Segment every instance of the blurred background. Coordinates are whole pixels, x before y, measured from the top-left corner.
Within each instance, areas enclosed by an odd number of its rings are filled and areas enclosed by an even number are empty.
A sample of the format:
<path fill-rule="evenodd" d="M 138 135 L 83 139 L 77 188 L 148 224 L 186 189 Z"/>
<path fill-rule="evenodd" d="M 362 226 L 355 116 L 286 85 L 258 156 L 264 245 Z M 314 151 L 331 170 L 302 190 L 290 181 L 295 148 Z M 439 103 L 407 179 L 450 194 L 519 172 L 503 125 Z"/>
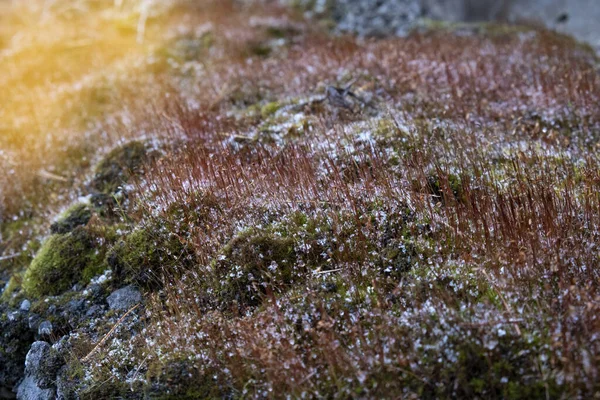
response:
<path fill-rule="evenodd" d="M 590 44 L 598 51 L 600 46 L 600 1 L 596 0 L 299 0 L 307 7 L 318 13 L 333 12 L 341 30 L 367 35 L 406 34 L 424 19 L 459 22 L 497 21 L 513 23 L 522 23 L 542 25 L 554 30 L 571 35 Z M 298 0 L 279 0 L 285 3 L 298 3 Z"/>

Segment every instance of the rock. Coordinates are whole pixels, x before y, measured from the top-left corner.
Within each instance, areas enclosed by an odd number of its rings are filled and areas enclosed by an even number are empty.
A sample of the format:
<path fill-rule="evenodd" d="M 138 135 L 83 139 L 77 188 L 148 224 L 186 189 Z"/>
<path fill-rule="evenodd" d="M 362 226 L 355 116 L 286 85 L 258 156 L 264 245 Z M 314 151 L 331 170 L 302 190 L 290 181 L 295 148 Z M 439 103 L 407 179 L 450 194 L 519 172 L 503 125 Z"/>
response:
<path fill-rule="evenodd" d="M 30 375 L 38 375 L 42 366 L 43 361 L 49 354 L 51 347 L 47 342 L 41 341 L 37 341 L 32 344 L 30 349 L 26 356 L 25 365 L 25 372 Z"/>
<path fill-rule="evenodd" d="M 25 366 L 26 378 L 18 385 L 17 398 L 25 400 L 50 399 L 55 399 L 54 389 L 48 385 L 48 379 L 43 379 L 48 372 L 47 369 L 50 357 L 51 347 L 47 342 L 38 341 L 33 343 L 26 357 Z"/>
<path fill-rule="evenodd" d="M 38 328 L 38 335 L 42 336 L 46 335 L 48 336 L 52 333 L 53 327 L 52 323 L 50 321 L 46 320 L 42 322 L 41 322 Z"/>
<path fill-rule="evenodd" d="M 81 313 L 83 309 L 84 311 L 85 305 L 85 301 L 82 299 L 74 299 L 70 301 L 69 301 L 66 306 L 66 311 L 71 314 Z"/>
<path fill-rule="evenodd" d="M 23 311 L 29 311 L 31 307 L 31 304 L 29 300 L 25 299 L 26 300 L 23 300 L 20 306 L 20 310 Z"/>
<path fill-rule="evenodd" d="M 405 35 L 418 25 L 424 18 L 452 22 L 504 21 L 519 23 L 525 21 L 541 23 L 550 29 L 573 36 L 579 40 L 587 42 L 600 52 L 600 26 L 597 22 L 600 18 L 600 2 L 596 0 L 415 0 L 337 0 L 325 1 L 303 0 L 278 0 L 284 4 L 298 5 L 310 14 L 327 15 L 336 22 L 337 30 L 343 32 L 352 32 L 362 36 Z"/>
<path fill-rule="evenodd" d="M 141 294 L 134 286 L 130 285 L 123 288 L 117 290 L 112 293 L 108 296 L 107 301 L 111 310 L 127 310 L 129 309 L 138 303 L 141 302 L 142 298 Z"/>
<path fill-rule="evenodd" d="M 39 314 L 31 314 L 28 319 L 28 325 L 30 329 L 34 332 L 37 331 L 41 322 L 41 318 Z"/>
<path fill-rule="evenodd" d="M 67 337 L 64 337 L 51 347 L 49 343 L 42 341 L 37 341 L 32 344 L 25 361 L 25 379 L 18 385 L 17 396 L 18 399 L 56 399 L 56 393 L 55 383 L 59 372 L 64 363 L 64 355 L 68 350 Z"/>
<path fill-rule="evenodd" d="M 12 320 L 4 313 L 0 309 L 0 392 L 6 392 L 10 393 L 18 382 L 24 375 L 24 367 L 26 355 L 30 346 L 34 339 L 34 334 L 29 328 L 27 318 L 21 313 L 12 315 Z"/>
<path fill-rule="evenodd" d="M 21 383 L 18 388 L 17 395 L 17 399 L 22 400 L 50 400 L 55 399 L 55 391 L 52 389 L 43 389 L 37 386 L 34 378 L 28 375 Z"/>
<path fill-rule="evenodd" d="M 92 217 L 92 212 L 86 204 L 78 203 L 71 207 L 63 213 L 62 217 L 51 225 L 51 232 L 61 234 L 72 232 L 76 227 L 86 225 Z"/>
<path fill-rule="evenodd" d="M 359 1 L 351 0 L 337 0 L 334 5 L 333 16 L 338 23 L 338 30 L 345 32 L 355 32 L 362 36 L 376 36 L 393 34 L 402 36 L 407 34 L 413 27 L 416 22 L 421 16 L 422 10 L 421 1 L 417 0 L 396 0 L 392 1 L 370 0 L 363 0 Z"/>
<path fill-rule="evenodd" d="M 101 306 L 97 305 L 92 305 L 86 312 L 86 317 L 92 318 L 101 316 L 102 315 L 104 310 L 103 309 Z"/>

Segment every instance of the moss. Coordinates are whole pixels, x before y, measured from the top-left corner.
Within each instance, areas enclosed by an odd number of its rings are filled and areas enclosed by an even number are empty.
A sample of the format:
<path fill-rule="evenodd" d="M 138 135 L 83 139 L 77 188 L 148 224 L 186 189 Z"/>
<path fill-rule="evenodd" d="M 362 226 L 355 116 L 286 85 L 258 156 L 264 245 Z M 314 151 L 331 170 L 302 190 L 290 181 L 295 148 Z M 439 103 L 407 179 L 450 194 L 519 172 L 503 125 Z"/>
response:
<path fill-rule="evenodd" d="M 99 246 L 98 238 L 87 229 L 83 227 L 77 227 L 72 232 L 65 234 L 53 234 L 46 240 L 25 272 L 23 280 L 23 288 L 28 295 L 35 297 L 47 295 L 57 295 L 68 290 L 77 282 L 86 283 L 90 277 L 102 272 L 104 268 L 104 246 Z"/>
<path fill-rule="evenodd" d="M 427 177 L 427 190 L 440 201 L 444 202 L 448 200 L 448 194 L 451 194 L 456 201 L 461 201 L 463 197 L 462 179 L 453 174 L 444 174 L 440 175 L 431 175 Z"/>
<path fill-rule="evenodd" d="M 300 32 L 292 26 L 270 26 L 265 29 L 265 33 L 270 37 L 277 39 L 283 39 L 292 37 L 297 36 Z"/>
<path fill-rule="evenodd" d="M 107 255 L 107 261 L 112 270 L 117 281 L 124 285 L 135 283 L 147 289 L 159 288 L 163 272 L 173 273 L 181 267 L 189 266 L 195 264 L 195 257 L 184 240 L 170 230 L 165 229 L 164 221 L 137 229 L 129 234 L 109 251 Z"/>
<path fill-rule="evenodd" d="M 272 115 L 276 113 L 281 107 L 281 104 L 278 102 L 270 102 L 261 107 L 261 112 L 260 110 L 261 115 L 263 118 L 267 118 Z"/>
<path fill-rule="evenodd" d="M 13 274 L 7 283 L 2 292 L 0 299 L 3 302 L 7 302 L 11 305 L 16 305 L 18 302 L 17 298 L 22 284 L 22 274 Z"/>
<path fill-rule="evenodd" d="M 79 226 L 86 225 L 92 217 L 92 212 L 86 204 L 78 203 L 66 210 L 58 220 L 51 225 L 51 232 L 55 234 L 64 234 L 72 231 Z"/>
<path fill-rule="evenodd" d="M 275 234 L 272 230 L 249 229 L 235 236 L 222 250 L 218 260 L 214 265 L 219 280 L 220 290 L 220 302 L 226 304 L 236 300 L 241 306 L 257 306 L 261 301 L 268 288 L 277 292 L 284 290 L 287 285 L 291 284 L 301 271 L 295 270 L 295 264 L 296 256 L 293 239 Z"/>
<path fill-rule="evenodd" d="M 163 400 L 196 399 L 214 399 L 231 398 L 230 389 L 226 388 L 217 377 L 220 371 L 210 370 L 201 371 L 191 362 L 187 360 L 174 360 L 163 362 L 158 365 L 151 365 L 148 369 L 147 379 L 154 384 L 151 386 L 159 391 L 156 395 L 150 395 L 151 398 Z"/>
<path fill-rule="evenodd" d="M 98 192 L 110 194 L 118 191 L 119 187 L 128 181 L 131 176 L 139 172 L 143 165 L 148 162 L 153 158 L 154 154 L 148 150 L 146 145 L 139 141 L 133 141 L 117 148 L 108 153 L 100 163 L 96 166 L 94 175 L 89 187 Z"/>
<path fill-rule="evenodd" d="M 126 382 L 118 381 L 113 378 L 105 380 L 81 390 L 78 394 L 78 398 L 83 399 L 95 400 L 98 399 L 130 399 L 132 400 L 140 398 L 139 394 L 132 392 L 130 385 Z"/>
<path fill-rule="evenodd" d="M 199 36 L 192 34 L 188 34 L 176 37 L 168 41 L 154 52 L 154 56 L 150 65 L 150 69 L 153 73 L 176 72 L 178 67 L 182 64 L 194 61 L 201 61 L 206 57 L 208 52 L 215 42 L 215 38 L 212 32 L 207 32 Z"/>
<path fill-rule="evenodd" d="M 249 56 L 254 56 L 266 58 L 272 53 L 272 48 L 268 41 L 259 41 L 257 42 L 253 42 L 249 44 L 248 49 Z"/>
<path fill-rule="evenodd" d="M 26 356 L 34 339 L 34 333 L 29 327 L 27 315 L 23 313 L 13 313 L 9 319 L 6 308 L 0 306 L 0 387 L 5 388 L 11 388 L 18 383 L 24 373 L 24 366 Z"/>

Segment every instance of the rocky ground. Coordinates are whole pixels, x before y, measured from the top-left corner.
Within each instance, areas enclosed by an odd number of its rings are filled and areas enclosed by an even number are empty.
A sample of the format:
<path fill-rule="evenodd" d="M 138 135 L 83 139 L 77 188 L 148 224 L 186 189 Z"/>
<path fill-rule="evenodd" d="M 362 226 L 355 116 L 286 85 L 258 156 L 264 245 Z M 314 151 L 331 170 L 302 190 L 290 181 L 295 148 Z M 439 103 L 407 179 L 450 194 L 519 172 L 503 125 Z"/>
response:
<path fill-rule="evenodd" d="M 424 25 L 424 21 L 430 20 L 457 23 L 468 23 L 488 21 L 535 24 L 570 35 L 591 45 L 596 51 L 600 51 L 600 29 L 597 22 L 600 18 L 600 5 L 594 0 L 420 0 L 383 1 L 379 0 L 343 0 L 325 1 L 303 0 L 279 0 L 285 4 L 300 5 L 311 14 L 325 15 L 329 13 L 336 23 L 336 29 L 343 32 L 352 32 L 363 36 L 376 35 L 405 35 L 415 29 Z"/>
<path fill-rule="evenodd" d="M 528 21 L 519 24 L 473 23 L 472 19 L 511 18 L 514 8 L 468 11 L 446 23 L 423 18 L 425 10 L 433 15 L 450 3 L 372 2 L 186 1 L 37 1 L 0 3 L 0 230 L 0 398 L 42 399 L 351 398 L 496 398 L 525 399 L 600 398 L 600 259 L 598 255 L 600 224 L 600 88 L 599 61 L 592 46 Z M 584 16 L 569 8 L 565 24 Z"/>

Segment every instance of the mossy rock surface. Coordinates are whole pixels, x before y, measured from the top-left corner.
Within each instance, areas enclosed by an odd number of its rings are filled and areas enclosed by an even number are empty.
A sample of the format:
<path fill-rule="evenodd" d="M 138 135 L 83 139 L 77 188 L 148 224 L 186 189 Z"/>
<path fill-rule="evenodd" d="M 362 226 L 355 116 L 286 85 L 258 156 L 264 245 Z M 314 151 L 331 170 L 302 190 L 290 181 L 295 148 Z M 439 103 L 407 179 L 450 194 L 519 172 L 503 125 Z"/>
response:
<path fill-rule="evenodd" d="M 296 255 L 294 247 L 295 243 L 292 238 L 278 235 L 270 230 L 263 231 L 256 229 L 249 229 L 235 236 L 223 249 L 215 266 L 221 288 L 220 299 L 221 303 L 228 303 L 234 301 L 243 306 L 257 306 L 268 288 L 278 291 L 282 291 L 296 279 L 302 271 L 297 270 L 295 265 Z"/>
<path fill-rule="evenodd" d="M 103 193 L 113 193 L 118 191 L 119 187 L 127 182 L 129 178 L 139 172 L 145 163 L 149 162 L 156 154 L 149 150 L 145 143 L 138 141 L 133 141 L 110 151 L 96 167 L 94 176 L 89 186 L 92 190 Z"/>
<path fill-rule="evenodd" d="M 167 400 L 189 400 L 233 398 L 230 387 L 228 388 L 216 379 L 218 375 L 217 371 L 212 370 L 204 371 L 199 371 L 192 362 L 185 360 L 170 360 L 170 361 L 151 366 L 147 375 L 149 380 L 153 382 L 149 397 L 154 399 Z M 156 395 L 152 394 L 156 391 Z"/>
<path fill-rule="evenodd" d="M 13 313 L 9 319 L 8 315 L 9 311 L 2 305 L 0 308 L 0 389 L 5 388 L 11 389 L 22 377 L 24 373 L 25 358 L 30 346 L 34 339 L 34 335 L 31 329 L 29 329 L 28 322 L 26 315 L 21 313 Z"/>
<path fill-rule="evenodd" d="M 51 232 L 54 234 L 65 234 L 74 230 L 76 227 L 86 225 L 90 220 L 92 216 L 92 212 L 86 204 L 79 203 L 74 205 L 64 212 L 62 217 L 51 225 Z"/>
<path fill-rule="evenodd" d="M 189 266 L 195 262 L 194 256 L 183 241 L 176 235 L 166 230 L 157 223 L 136 229 L 113 247 L 107 255 L 107 261 L 113 272 L 117 282 L 120 282 L 124 285 L 135 283 L 147 289 L 157 288 L 160 284 L 163 272 L 176 273 L 174 269 Z"/>
<path fill-rule="evenodd" d="M 84 227 L 79 226 L 67 234 L 53 234 L 43 244 L 25 273 L 23 280 L 23 288 L 27 294 L 36 297 L 47 295 L 58 295 L 68 290 L 77 282 L 86 283 L 90 278 L 104 270 L 104 249 L 100 244 L 97 237 Z"/>

